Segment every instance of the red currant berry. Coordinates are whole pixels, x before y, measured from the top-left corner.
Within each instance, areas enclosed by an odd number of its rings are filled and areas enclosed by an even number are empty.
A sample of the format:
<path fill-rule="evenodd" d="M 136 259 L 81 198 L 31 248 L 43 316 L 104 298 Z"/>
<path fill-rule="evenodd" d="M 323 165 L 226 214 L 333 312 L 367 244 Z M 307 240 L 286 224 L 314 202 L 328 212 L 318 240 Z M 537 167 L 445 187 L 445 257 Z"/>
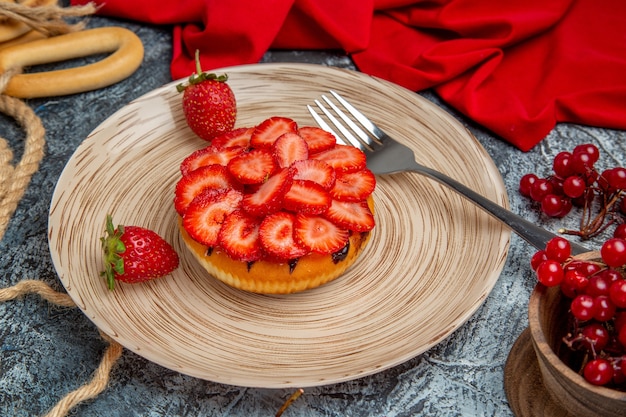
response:
<path fill-rule="evenodd" d="M 593 318 L 594 308 L 594 298 L 586 294 L 582 294 L 575 297 L 572 301 L 570 307 L 571 312 L 574 317 L 582 321 L 585 321 Z"/>
<path fill-rule="evenodd" d="M 609 286 L 614 282 L 619 280 L 623 278 L 621 274 L 618 270 L 614 269 L 608 269 L 608 268 L 601 271 L 600 274 L 601 275 L 606 279 L 609 284 Z"/>
<path fill-rule="evenodd" d="M 612 380 L 613 372 L 613 368 L 608 360 L 600 358 L 589 361 L 585 366 L 583 372 L 584 378 L 590 383 L 594 385 L 605 385 Z"/>
<path fill-rule="evenodd" d="M 601 322 L 607 321 L 613 318 L 616 311 L 615 305 L 613 304 L 608 296 L 602 295 L 594 298 L 594 305 L 593 318 Z"/>
<path fill-rule="evenodd" d="M 581 174 L 583 175 L 593 168 L 594 162 L 589 154 L 585 152 L 579 152 L 574 154 L 573 154 L 570 162 L 572 170 L 577 174 Z"/>
<path fill-rule="evenodd" d="M 575 146 L 573 150 L 574 154 L 582 152 L 586 153 L 589 155 L 591 162 L 592 160 L 594 164 L 599 160 L 600 155 L 599 150 L 595 145 L 588 143 L 587 144 L 583 144 Z"/>
<path fill-rule="evenodd" d="M 568 176 L 563 183 L 563 190 L 564 194 L 571 198 L 576 198 L 581 197 L 584 193 L 587 186 L 586 182 L 582 178 L 578 176 Z"/>
<path fill-rule="evenodd" d="M 526 197 L 530 197 L 530 190 L 535 181 L 538 179 L 537 175 L 533 174 L 534 173 L 530 173 L 525 175 L 520 179 L 519 190 L 520 194 Z"/>
<path fill-rule="evenodd" d="M 571 161 L 572 153 L 563 151 L 559 153 L 554 157 L 553 162 L 553 170 L 556 175 L 562 178 L 566 178 L 574 173 L 570 163 Z"/>
<path fill-rule="evenodd" d="M 559 286 L 561 293 L 566 297 L 570 299 L 572 299 L 576 297 L 579 293 L 579 292 L 575 287 L 571 286 L 567 282 L 563 281 Z"/>
<path fill-rule="evenodd" d="M 608 295 L 611 283 L 609 279 L 606 275 L 602 274 L 597 274 L 589 277 L 589 284 L 586 288 L 585 292 L 589 295 L 595 297 L 602 295 Z"/>
<path fill-rule="evenodd" d="M 616 268 L 626 264 L 626 240 L 618 238 L 610 238 L 603 244 L 600 251 L 602 259 L 608 266 Z"/>
<path fill-rule="evenodd" d="M 591 323 L 583 328 L 581 332 L 586 339 L 588 343 L 587 348 L 592 344 L 596 352 L 601 351 L 608 343 L 610 339 L 610 334 L 608 330 L 602 324 L 598 323 Z"/>
<path fill-rule="evenodd" d="M 562 217 L 569 212 L 567 200 L 555 194 L 547 194 L 541 202 L 541 210 L 547 215 L 551 217 Z M 571 208 L 571 204 L 569 207 Z"/>
<path fill-rule="evenodd" d="M 619 224 L 615 229 L 613 235 L 613 237 L 624 239 L 626 240 L 626 223 L 621 223 L 623 224 Z"/>
<path fill-rule="evenodd" d="M 552 193 L 553 187 L 551 183 L 547 180 L 543 178 L 538 178 L 532 185 L 530 189 L 530 195 L 531 199 L 537 202 L 541 202 L 545 196 Z"/>
<path fill-rule="evenodd" d="M 609 191 L 610 187 L 609 180 L 611 176 L 611 173 L 612 169 L 606 169 L 608 170 L 604 170 L 601 174 L 600 173 L 597 179 L 597 185 L 601 190 L 605 192 Z"/>
<path fill-rule="evenodd" d="M 552 193 L 560 196 L 563 195 L 563 179 L 557 176 L 553 176 L 548 179 L 549 183 L 552 185 Z"/>
<path fill-rule="evenodd" d="M 558 261 L 550 260 L 550 259 L 545 261 L 540 264 L 536 271 L 537 278 L 539 282 L 548 287 L 555 286 L 560 284 L 564 277 L 564 271 L 561 265 Z"/>
<path fill-rule="evenodd" d="M 565 271 L 576 270 L 581 266 L 583 262 L 578 260 L 572 259 L 570 262 L 563 264 L 563 267 Z"/>
<path fill-rule="evenodd" d="M 566 261 L 570 257 L 571 253 L 571 246 L 569 241 L 564 238 L 556 236 L 558 237 L 553 238 L 547 243 L 545 251 L 548 258 L 562 263 Z"/>
<path fill-rule="evenodd" d="M 562 197 L 562 208 L 560 212 L 555 216 L 554 217 L 558 218 L 562 218 L 566 216 L 571 210 L 573 205 L 572 200 L 566 197 Z"/>
<path fill-rule="evenodd" d="M 612 190 L 621 190 L 626 189 L 626 169 L 622 167 L 612 168 L 610 175 L 608 179 L 609 181 L 609 185 Z"/>
<path fill-rule="evenodd" d="M 576 270 L 570 270 L 565 273 L 564 278 L 562 284 L 566 284 L 578 292 L 583 292 L 589 283 L 589 279 L 582 274 Z"/>
<path fill-rule="evenodd" d="M 588 262 L 584 262 L 577 266 L 576 270 L 582 274 L 587 277 L 589 277 L 599 272 L 602 268 L 599 264 L 595 263 Z"/>
<path fill-rule="evenodd" d="M 531 268 L 535 271 L 536 271 L 539 265 L 544 261 L 548 259 L 547 255 L 545 250 L 538 250 L 531 258 L 531 262 L 530 260 Z"/>
<path fill-rule="evenodd" d="M 621 279 L 612 283 L 609 288 L 609 296 L 612 302 L 619 308 L 626 308 L 626 279 Z"/>

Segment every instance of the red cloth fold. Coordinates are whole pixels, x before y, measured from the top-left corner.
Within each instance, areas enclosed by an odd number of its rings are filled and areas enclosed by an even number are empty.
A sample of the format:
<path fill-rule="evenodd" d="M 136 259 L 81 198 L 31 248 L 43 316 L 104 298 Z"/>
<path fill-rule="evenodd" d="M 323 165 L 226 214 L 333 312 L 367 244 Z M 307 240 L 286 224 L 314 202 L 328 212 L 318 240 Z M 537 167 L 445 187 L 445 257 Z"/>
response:
<path fill-rule="evenodd" d="M 414 91 L 432 88 L 451 106 L 522 150 L 527 151 L 541 141 L 559 121 L 626 130 L 626 2 L 619 0 L 592 1 L 588 0 L 522 0 L 502 2 L 483 0 L 367 0 L 360 1 L 312 0 L 240 0 L 231 2 L 222 0 L 103 0 L 100 14 L 174 27 L 171 73 L 174 80 L 189 76 L 194 70 L 193 56 L 196 49 L 200 49 L 202 66 L 206 69 L 258 62 L 268 49 L 340 49 L 351 55 L 359 70 L 391 81 Z M 90 0 L 73 0 L 71 4 L 84 4 Z"/>

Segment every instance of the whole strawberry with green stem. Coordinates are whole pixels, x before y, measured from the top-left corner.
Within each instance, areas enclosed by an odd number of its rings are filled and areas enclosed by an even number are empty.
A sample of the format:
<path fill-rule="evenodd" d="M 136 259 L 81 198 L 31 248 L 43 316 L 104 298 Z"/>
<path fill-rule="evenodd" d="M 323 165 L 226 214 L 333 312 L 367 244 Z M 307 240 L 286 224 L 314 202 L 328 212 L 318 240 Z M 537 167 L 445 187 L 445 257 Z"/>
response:
<path fill-rule="evenodd" d="M 105 236 L 100 238 L 104 255 L 105 270 L 100 273 L 106 278 L 108 288 L 113 291 L 116 280 L 128 283 L 139 283 L 164 276 L 175 270 L 179 264 L 179 258 L 172 246 L 154 231 L 138 226 L 127 226 L 119 225 L 115 229 L 111 215 L 107 215 Z"/>
<path fill-rule="evenodd" d="M 219 76 L 213 73 L 207 73 L 202 71 L 199 58 L 199 51 L 196 50 L 195 60 L 196 64 L 196 72 L 189 77 L 187 84 L 177 84 L 177 91 L 183 93 L 182 108 L 188 124 L 194 133 L 204 140 L 210 141 L 216 136 L 232 130 L 236 120 L 237 112 L 235 95 L 227 83 L 228 77 L 225 73 Z"/>

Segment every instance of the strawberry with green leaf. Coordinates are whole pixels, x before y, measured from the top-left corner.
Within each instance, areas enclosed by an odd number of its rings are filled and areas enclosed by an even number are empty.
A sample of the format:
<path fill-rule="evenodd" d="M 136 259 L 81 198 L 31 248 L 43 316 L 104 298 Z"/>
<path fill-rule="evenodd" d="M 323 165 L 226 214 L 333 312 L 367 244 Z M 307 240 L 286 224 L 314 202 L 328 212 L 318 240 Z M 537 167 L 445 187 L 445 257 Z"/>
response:
<path fill-rule="evenodd" d="M 113 291 L 116 280 L 128 283 L 138 283 L 165 276 L 175 270 L 179 264 L 179 258 L 172 246 L 154 231 L 138 226 L 126 226 L 120 225 L 115 229 L 111 215 L 107 215 L 105 236 L 100 238 L 104 255 L 105 270 L 100 274 L 106 278 L 108 288 Z"/>
<path fill-rule="evenodd" d="M 225 73 L 219 76 L 213 73 L 207 73 L 202 71 L 199 58 L 199 51 L 196 49 L 196 72 L 189 77 L 187 84 L 177 84 L 177 91 L 183 93 L 182 105 L 184 115 L 191 130 L 203 140 L 210 141 L 217 136 L 232 130 L 236 121 L 237 111 L 235 95 L 227 83 L 228 77 Z"/>

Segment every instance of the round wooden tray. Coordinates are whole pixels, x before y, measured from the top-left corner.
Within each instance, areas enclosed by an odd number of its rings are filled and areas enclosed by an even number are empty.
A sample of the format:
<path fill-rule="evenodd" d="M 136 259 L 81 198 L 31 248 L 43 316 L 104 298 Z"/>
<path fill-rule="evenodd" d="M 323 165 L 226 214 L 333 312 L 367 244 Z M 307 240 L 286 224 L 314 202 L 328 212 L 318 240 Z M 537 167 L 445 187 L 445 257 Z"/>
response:
<path fill-rule="evenodd" d="M 574 417 L 559 406 L 545 389 L 535 352 L 532 345 L 529 328 L 526 328 L 520 335 L 513 346 L 506 361 L 504 373 L 504 382 L 505 392 L 511 409 L 516 417 Z"/>

